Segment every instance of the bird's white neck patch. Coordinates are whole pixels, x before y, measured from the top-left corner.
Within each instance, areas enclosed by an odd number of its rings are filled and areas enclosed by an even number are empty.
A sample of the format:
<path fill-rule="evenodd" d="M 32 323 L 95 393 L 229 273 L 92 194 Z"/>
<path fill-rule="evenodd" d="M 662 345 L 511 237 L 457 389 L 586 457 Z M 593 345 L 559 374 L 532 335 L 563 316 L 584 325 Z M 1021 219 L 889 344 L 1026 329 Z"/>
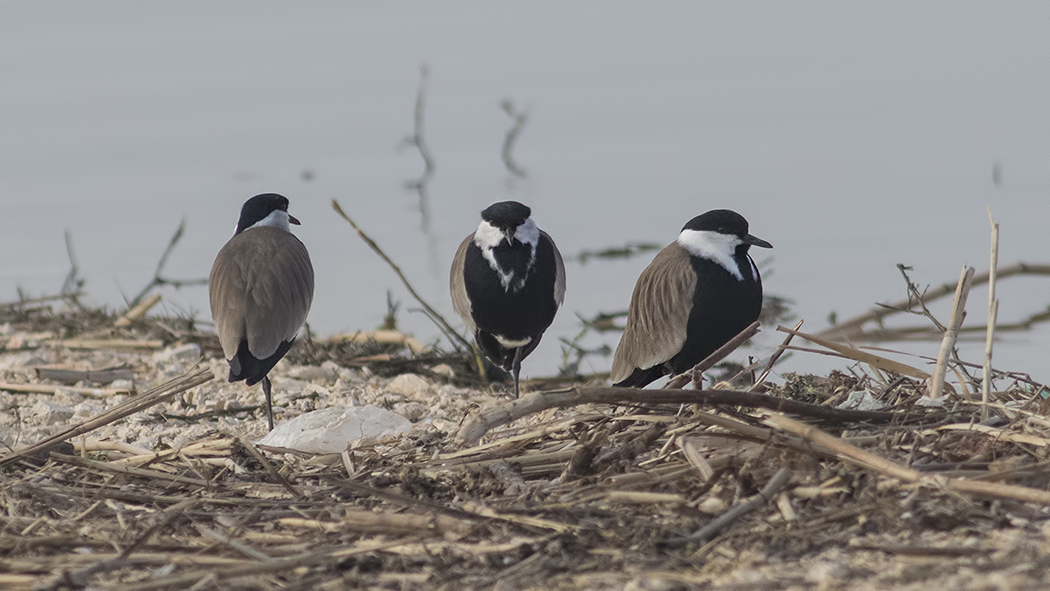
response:
<path fill-rule="evenodd" d="M 528 268 L 524 274 L 518 277 L 513 269 L 506 270 L 496 261 L 494 249 L 502 242 L 506 241 L 507 237 L 496 227 L 484 220 L 480 223 L 474 235 L 474 242 L 478 247 L 484 257 L 500 279 L 502 285 L 505 290 L 511 289 L 518 290 L 522 288 L 527 277 L 528 271 L 535 262 L 536 250 L 540 234 L 538 228 L 531 219 L 526 219 L 524 223 L 517 227 L 513 236 L 515 241 L 527 245 L 530 249 L 530 257 Z"/>
<path fill-rule="evenodd" d="M 734 257 L 736 247 L 743 243 L 736 235 L 724 234 L 712 231 L 702 231 L 686 229 L 682 231 L 676 242 L 692 255 L 708 259 L 720 265 L 738 280 L 743 280 L 744 278 Z"/>
<path fill-rule="evenodd" d="M 274 226 L 290 232 L 289 214 L 287 212 L 279 210 L 274 210 L 267 216 L 245 229 L 257 228 L 265 226 Z"/>

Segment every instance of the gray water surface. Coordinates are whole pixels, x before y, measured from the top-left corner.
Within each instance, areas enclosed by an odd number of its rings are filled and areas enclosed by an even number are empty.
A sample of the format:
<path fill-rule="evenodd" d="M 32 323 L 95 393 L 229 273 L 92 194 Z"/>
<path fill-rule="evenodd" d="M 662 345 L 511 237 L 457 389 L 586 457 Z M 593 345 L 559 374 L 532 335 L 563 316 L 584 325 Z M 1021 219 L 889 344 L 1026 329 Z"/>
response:
<path fill-rule="evenodd" d="M 317 271 L 317 290 L 309 325 L 319 334 L 373 328 L 383 319 L 388 288 L 401 303 L 401 327 L 433 342 L 438 334 L 391 272 L 329 208 L 334 197 L 404 270 L 424 297 L 458 325 L 447 294 L 447 267 L 458 242 L 476 226 L 480 209 L 503 198 L 525 201 L 565 254 L 635 242 L 669 243 L 689 218 L 717 206 L 737 209 L 775 250 L 758 252 L 767 291 L 790 298 L 808 330 L 818 331 L 832 310 L 844 318 L 906 295 L 896 264 L 909 264 L 920 285 L 955 281 L 964 263 L 988 269 L 988 205 L 1001 225 L 1000 263 L 1050 262 L 1050 5 L 1035 3 L 640 2 L 500 3 L 71 2 L 54 1 L 0 4 L 0 204 L 6 224 L 0 240 L 0 300 L 14 300 L 19 286 L 35 295 L 56 293 L 69 267 L 62 232 L 70 230 L 91 302 L 117 307 L 146 284 L 173 230 L 184 217 L 188 227 L 165 272 L 173 278 L 205 278 L 215 254 L 232 233 L 241 203 L 255 193 L 274 191 L 288 196 Z M 566 305 L 524 372 L 533 376 L 553 373 L 562 355 L 557 339 L 577 333 L 580 315 L 626 308 L 635 279 L 652 255 L 622 261 L 569 264 Z M 437 165 L 429 187 L 431 234 L 423 233 L 416 194 L 404 185 L 423 170 L 417 151 L 397 146 L 410 132 L 421 63 L 430 68 L 424 133 Z M 997 365 L 1049 380 L 1050 329 L 1008 336 L 997 348 Z M 1000 284 L 1000 321 L 1015 321 L 1050 304 L 1050 278 L 1020 278 Z M 512 176 L 500 161 L 500 147 L 511 120 L 499 107 L 508 98 L 530 115 L 513 155 L 529 176 Z M 167 310 L 209 316 L 205 287 L 164 291 Z M 821 371 L 845 362 L 797 354 L 782 370 Z M 988 292 L 974 289 L 967 324 L 983 324 Z M 751 354 L 763 353 L 781 339 L 769 327 Z M 937 343 L 889 346 L 936 356 Z M 981 362 L 982 343 L 965 346 L 964 358 Z M 604 371 L 611 360 L 594 357 L 582 371 Z M 586 344 L 617 343 L 613 334 Z M 948 303 L 933 309 L 946 321 Z"/>

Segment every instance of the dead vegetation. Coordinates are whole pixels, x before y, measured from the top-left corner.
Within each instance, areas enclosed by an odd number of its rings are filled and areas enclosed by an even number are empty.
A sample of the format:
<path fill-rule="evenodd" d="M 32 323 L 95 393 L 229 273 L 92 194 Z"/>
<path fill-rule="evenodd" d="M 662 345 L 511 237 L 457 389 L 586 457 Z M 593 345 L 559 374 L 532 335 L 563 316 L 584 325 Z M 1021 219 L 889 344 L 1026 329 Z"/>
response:
<path fill-rule="evenodd" d="M 256 391 L 226 383 L 215 335 L 191 318 L 146 317 L 156 299 L 144 297 L 123 315 L 81 307 L 73 285 L 61 296 L 0 305 L 0 391 L 0 536 L 0 587 L 15 589 L 484 589 L 804 589 L 1045 588 L 1050 582 L 1050 446 L 1049 389 L 1023 373 L 993 370 L 990 347 L 983 364 L 964 361 L 952 352 L 958 323 L 936 324 L 925 303 L 954 292 L 959 319 L 973 270 L 966 269 L 959 284 L 922 292 L 909 283 L 909 299 L 811 335 L 793 327 L 771 357 L 728 373 L 715 389 L 702 389 L 704 372 L 755 332 L 757 325 L 662 390 L 619 389 L 564 377 L 533 382 L 544 387 L 513 402 L 487 386 L 462 338 L 448 337 L 454 351 L 444 354 L 393 330 L 302 339 L 274 372 L 276 402 L 285 417 L 336 404 L 375 404 L 409 417 L 416 427 L 394 439 L 353 441 L 342 454 L 316 455 L 257 446 L 263 423 Z M 863 340 L 887 315 L 912 311 L 928 317 L 944 337 L 938 358 L 907 363 L 830 339 L 837 335 Z M 783 375 L 779 384 L 767 381 L 774 363 L 787 351 L 843 357 L 843 370 L 824 376 Z M 1043 272 L 1044 265 L 1009 266 L 1010 273 Z M 994 290 L 990 300 L 989 344 L 995 327 Z M 431 309 L 435 323 L 455 332 Z"/>
<path fill-rule="evenodd" d="M 926 371 L 840 344 L 828 352 L 850 358 L 849 373 L 786 377 L 782 384 L 759 383 L 750 390 L 630 390 L 582 383 L 561 391 L 534 392 L 517 401 L 455 384 L 470 374 L 472 359 L 418 350 L 402 334 L 305 339 L 277 375 L 304 379 L 327 367 L 349 382 L 324 382 L 282 402 L 295 412 L 331 402 L 343 394 L 391 406 L 415 403 L 422 407 L 415 429 L 395 439 L 354 443 L 344 453 L 320 457 L 255 446 L 261 420 L 258 405 L 236 404 L 173 418 L 190 400 L 249 389 L 218 390 L 222 362 L 176 375 L 149 372 L 159 354 L 194 343 L 211 352 L 213 338 L 186 319 L 144 318 L 117 329 L 118 314 L 52 308 L 48 302 L 2 307 L 8 359 L 53 353 L 85 373 L 74 388 L 95 389 L 125 373 L 86 373 L 103 349 L 135 373 L 135 386 L 100 413 L 67 419 L 38 446 L 3 452 L 0 480 L 0 587 L 23 589 L 489 588 L 509 589 L 844 588 L 1040 588 L 1049 583 L 1048 390 L 1019 374 L 996 372 L 987 421 L 974 397 L 978 383 L 956 384 L 932 407 Z M 29 406 L 29 396 L 70 395 L 69 374 L 39 372 L 10 361 L 3 381 L 42 386 L 43 394 L 8 390 L 5 409 Z M 413 394 L 395 394 L 383 376 L 408 370 L 430 376 L 435 385 Z M 141 430 L 133 439 L 108 430 L 129 421 Z M 129 391 L 166 376 L 168 383 L 133 397 Z M 795 330 L 781 348 L 792 349 L 791 338 L 812 338 Z"/>

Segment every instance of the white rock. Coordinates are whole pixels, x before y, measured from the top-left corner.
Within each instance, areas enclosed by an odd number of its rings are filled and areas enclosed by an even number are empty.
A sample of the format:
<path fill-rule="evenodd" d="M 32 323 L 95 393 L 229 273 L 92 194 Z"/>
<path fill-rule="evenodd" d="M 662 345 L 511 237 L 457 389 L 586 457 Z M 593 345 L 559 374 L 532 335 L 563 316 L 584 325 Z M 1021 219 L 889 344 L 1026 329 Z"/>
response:
<path fill-rule="evenodd" d="M 404 395 L 410 397 L 416 397 L 427 392 L 430 388 L 430 383 L 423 378 L 415 374 L 403 374 L 396 377 L 386 386 L 386 390 Z"/>
<path fill-rule="evenodd" d="M 411 421 L 416 421 L 423 417 L 426 412 L 426 408 L 419 402 L 412 401 L 410 402 L 395 404 L 393 408 L 395 412 L 405 417 Z"/>
<path fill-rule="evenodd" d="M 411 428 L 411 422 L 400 415 L 374 406 L 357 407 L 335 406 L 308 413 L 277 425 L 274 430 L 257 442 L 262 445 L 287 448 L 310 453 L 338 453 L 346 450 L 350 443 L 366 437 L 379 438 L 404 432 Z"/>
<path fill-rule="evenodd" d="M 49 400 L 38 400 L 30 409 L 29 414 L 32 423 L 40 425 L 52 425 L 65 422 L 74 415 L 74 409 Z"/>
<path fill-rule="evenodd" d="M 439 375 L 443 375 L 450 378 L 455 377 L 455 373 L 452 367 L 447 364 L 440 364 L 431 368 L 432 372 Z"/>
<path fill-rule="evenodd" d="M 74 406 L 74 413 L 71 417 L 80 420 L 84 420 L 100 414 L 106 409 L 101 405 L 92 401 L 85 401 Z"/>
<path fill-rule="evenodd" d="M 290 377 L 295 378 L 309 382 L 334 382 L 338 375 L 335 369 L 323 365 L 321 366 L 295 366 L 290 369 L 288 373 Z"/>
<path fill-rule="evenodd" d="M 152 355 L 151 360 L 158 367 L 174 361 L 194 362 L 201 358 L 201 350 L 198 344 L 194 343 L 190 343 L 179 346 L 170 347 L 160 351 Z"/>

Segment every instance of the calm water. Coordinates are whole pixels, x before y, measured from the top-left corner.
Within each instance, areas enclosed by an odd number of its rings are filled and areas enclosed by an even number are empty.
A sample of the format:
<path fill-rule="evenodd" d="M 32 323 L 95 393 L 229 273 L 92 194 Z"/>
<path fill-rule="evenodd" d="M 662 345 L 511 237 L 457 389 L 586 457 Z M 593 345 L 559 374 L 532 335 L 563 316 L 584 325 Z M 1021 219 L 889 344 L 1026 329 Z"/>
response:
<path fill-rule="evenodd" d="M 69 229 L 92 302 L 116 307 L 143 287 L 180 219 L 187 219 L 187 234 L 170 259 L 167 276 L 205 278 L 215 254 L 232 232 L 241 202 L 258 191 L 286 193 L 318 272 L 311 325 L 320 334 L 376 327 L 384 314 L 387 289 L 401 302 L 402 328 L 432 340 L 438 335 L 390 270 L 330 210 L 333 196 L 386 249 L 430 302 L 455 321 L 447 294 L 447 267 L 458 242 L 475 227 L 482 207 L 508 197 L 526 202 L 565 255 L 637 241 L 668 243 L 689 218 L 715 206 L 736 209 L 750 220 L 753 233 L 775 244 L 765 279 L 767 291 L 791 298 L 809 330 L 822 329 L 831 310 L 845 318 L 905 294 L 896 263 L 912 265 L 919 284 L 954 282 L 963 264 L 988 267 L 989 205 L 1002 228 L 1000 262 L 1050 262 L 1050 34 L 1050 5 L 989 3 L 637 3 L 613 8 L 606 2 L 547 3 L 135 2 L 8 2 L 0 5 L 0 203 L 6 223 L 0 241 L 0 300 L 15 300 L 19 285 L 35 295 L 57 292 L 68 269 L 62 232 Z M 626 308 L 634 282 L 650 255 L 624 261 L 569 264 L 566 306 L 524 372 L 534 376 L 553 372 L 561 355 L 557 340 L 579 330 L 577 316 Z M 403 185 L 423 169 L 417 152 L 397 146 L 410 131 L 420 64 L 431 67 L 425 133 L 437 167 L 429 186 L 432 233 L 424 235 L 415 194 Z M 999 344 L 996 365 L 1050 380 L 1050 330 L 1045 327 Z M 1000 286 L 1001 321 L 1017 320 L 1050 304 L 1050 278 L 1009 279 Z M 513 178 L 500 162 L 500 146 L 511 119 L 498 107 L 504 98 L 529 111 L 529 119 L 513 154 L 528 178 Z M 209 316 L 205 287 L 164 291 L 167 310 Z M 782 369 L 820 371 L 845 364 L 805 354 Z M 969 324 L 983 322 L 987 291 L 972 292 Z M 757 353 L 781 340 L 767 328 Z M 968 346 L 963 356 L 979 362 L 983 344 Z M 609 360 L 595 359 L 582 370 L 606 370 Z M 934 356 L 936 343 L 907 347 Z M 1001 164 L 1001 183 L 991 180 L 995 162 Z"/>

